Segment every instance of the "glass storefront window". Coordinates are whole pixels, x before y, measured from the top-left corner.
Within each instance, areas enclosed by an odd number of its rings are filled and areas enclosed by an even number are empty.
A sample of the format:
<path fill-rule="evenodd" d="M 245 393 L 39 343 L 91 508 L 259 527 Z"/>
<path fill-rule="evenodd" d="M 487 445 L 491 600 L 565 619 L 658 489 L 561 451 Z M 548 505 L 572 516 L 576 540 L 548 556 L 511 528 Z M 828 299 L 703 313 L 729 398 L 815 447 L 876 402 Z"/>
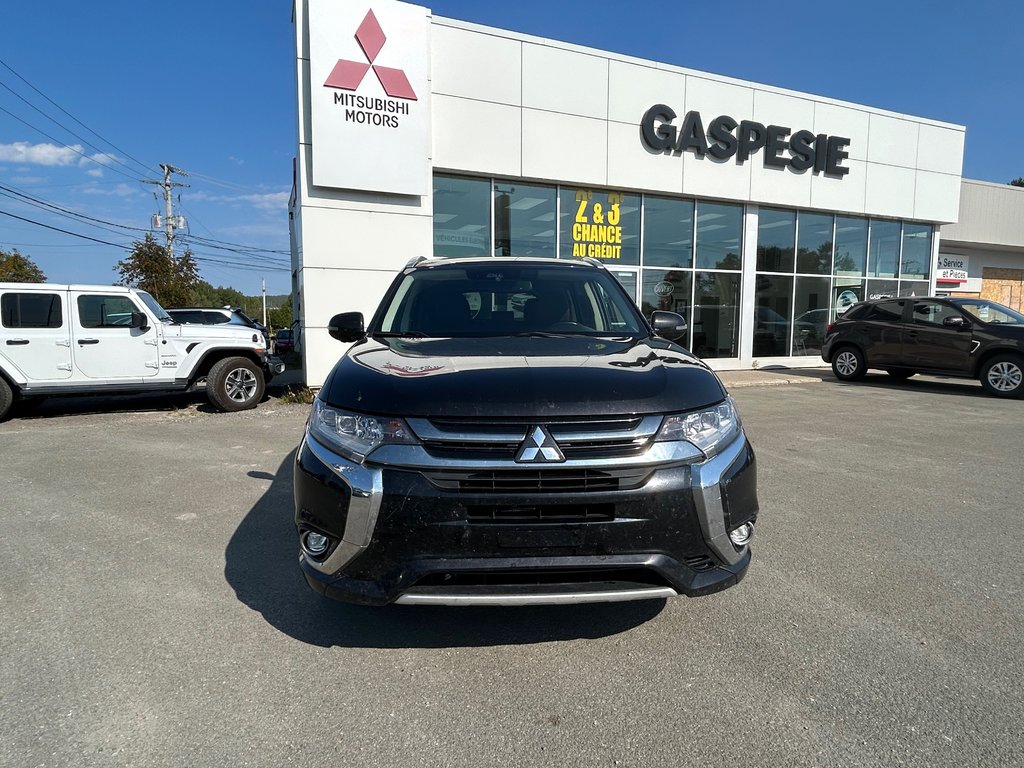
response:
<path fill-rule="evenodd" d="M 837 216 L 836 222 L 834 274 L 845 276 L 861 276 L 865 274 L 868 240 L 868 223 L 866 219 L 851 217 Z"/>
<path fill-rule="evenodd" d="M 562 187 L 560 191 L 560 257 L 565 258 L 594 258 L 610 264 L 638 265 L 640 245 L 640 199 L 638 195 L 582 188 Z"/>
<path fill-rule="evenodd" d="M 790 323 L 792 305 L 793 277 L 758 275 L 756 281 L 753 339 L 753 353 L 754 357 L 779 356 L 788 356 L 790 352 Z"/>
<path fill-rule="evenodd" d="M 693 201 L 646 196 L 644 200 L 644 228 L 643 261 L 645 266 L 692 267 L 693 257 L 693 227 L 694 205 Z"/>
<path fill-rule="evenodd" d="M 904 281 L 899 284 L 898 296 L 922 297 L 930 295 L 928 281 Z"/>
<path fill-rule="evenodd" d="M 927 279 L 930 273 L 931 253 L 931 241 L 932 229 L 930 225 L 909 223 L 903 223 L 901 278 L 922 279 Z"/>
<path fill-rule="evenodd" d="M 829 277 L 797 277 L 794 302 L 793 355 L 820 355 L 825 329 L 830 320 L 831 308 L 830 285 L 831 281 Z"/>
<path fill-rule="evenodd" d="M 837 317 L 843 315 L 851 306 L 865 299 L 864 281 L 850 278 L 836 277 L 833 282 L 832 293 L 832 310 L 831 317 Z"/>
<path fill-rule="evenodd" d="M 701 358 L 738 357 L 739 305 L 741 276 L 737 274 L 708 272 L 696 272 L 694 276 L 695 289 L 694 300 L 694 313 L 692 326 L 693 350 Z"/>
<path fill-rule="evenodd" d="M 889 280 L 870 279 L 866 281 L 866 298 L 869 299 L 896 297 L 898 293 L 898 283 L 895 279 Z"/>
<path fill-rule="evenodd" d="M 613 269 L 609 270 L 615 279 L 621 284 L 632 301 L 636 304 L 637 298 L 636 294 L 637 290 L 637 283 L 638 279 L 636 271 L 622 271 Z"/>
<path fill-rule="evenodd" d="M 833 217 L 828 215 L 800 212 L 798 216 L 797 241 L 797 273 L 814 274 L 832 274 Z"/>
<path fill-rule="evenodd" d="M 509 184 L 496 182 L 494 188 L 495 256 L 527 256 L 556 257 L 556 234 L 555 227 L 556 205 L 555 187 L 520 183 Z"/>
<path fill-rule="evenodd" d="M 901 227 L 899 222 L 892 221 L 870 220 L 868 274 L 872 277 L 895 277 L 899 258 L 900 234 Z"/>
<path fill-rule="evenodd" d="M 796 212 L 763 208 L 759 211 L 758 218 L 757 271 L 793 273 L 794 268 L 795 227 Z"/>
<path fill-rule="evenodd" d="M 692 319 L 691 314 L 692 272 L 687 270 L 643 269 L 642 276 L 641 310 L 648 321 L 655 310 L 674 311 L 685 318 L 689 327 L 686 337 L 676 340 L 683 346 L 691 348 Z"/>
<path fill-rule="evenodd" d="M 433 225 L 434 256 L 449 257 L 491 256 L 490 238 L 491 182 L 486 180 L 439 176 L 435 175 L 433 181 L 434 208 Z"/>
<path fill-rule="evenodd" d="M 704 269 L 716 269 L 737 270 L 741 269 L 743 207 L 738 205 L 696 202 L 696 267 Z"/>

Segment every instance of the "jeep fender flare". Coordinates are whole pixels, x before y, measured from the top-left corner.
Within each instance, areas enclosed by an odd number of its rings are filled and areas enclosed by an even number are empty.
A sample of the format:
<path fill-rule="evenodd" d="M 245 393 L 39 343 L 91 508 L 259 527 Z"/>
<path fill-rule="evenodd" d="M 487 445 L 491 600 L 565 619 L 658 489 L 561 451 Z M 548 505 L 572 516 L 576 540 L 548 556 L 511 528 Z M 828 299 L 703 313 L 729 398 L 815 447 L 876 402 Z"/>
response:
<path fill-rule="evenodd" d="M 260 355 L 250 348 L 215 347 L 205 351 L 187 375 L 178 379 L 188 387 L 194 386 L 196 382 L 206 377 L 215 363 L 222 359 L 230 357 L 243 357 L 253 361 L 262 371 L 264 363 Z"/>

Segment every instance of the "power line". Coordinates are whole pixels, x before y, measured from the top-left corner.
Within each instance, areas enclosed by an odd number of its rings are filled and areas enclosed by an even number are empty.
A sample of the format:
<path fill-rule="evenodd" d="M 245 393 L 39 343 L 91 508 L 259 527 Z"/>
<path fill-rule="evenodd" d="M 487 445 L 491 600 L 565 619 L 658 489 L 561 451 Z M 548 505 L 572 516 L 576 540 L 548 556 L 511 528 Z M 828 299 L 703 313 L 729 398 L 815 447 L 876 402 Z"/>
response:
<path fill-rule="evenodd" d="M 0 214 L 25 222 L 75 237 L 101 244 L 121 248 L 128 248 L 129 246 L 121 244 L 113 243 L 66 230 L 13 214 L 6 211 L 0 210 Z"/>
<path fill-rule="evenodd" d="M 12 193 L 25 201 L 40 207 L 51 209 L 59 215 L 66 214 L 80 219 L 131 231 L 148 232 L 148 229 L 119 224 L 89 216 L 36 197 L 14 187 L 10 187 L 0 184 L 0 190 Z M 3 195 L 10 198 L 10 195 Z"/>
<path fill-rule="evenodd" d="M 62 107 L 33 85 L 4 61 L 0 58 L 0 64 L 47 101 L 77 123 L 102 141 L 133 161 L 143 168 L 148 172 L 154 168 L 144 163 L 118 147 L 112 142 L 102 136 L 97 132 L 87 126 L 81 121 Z"/>

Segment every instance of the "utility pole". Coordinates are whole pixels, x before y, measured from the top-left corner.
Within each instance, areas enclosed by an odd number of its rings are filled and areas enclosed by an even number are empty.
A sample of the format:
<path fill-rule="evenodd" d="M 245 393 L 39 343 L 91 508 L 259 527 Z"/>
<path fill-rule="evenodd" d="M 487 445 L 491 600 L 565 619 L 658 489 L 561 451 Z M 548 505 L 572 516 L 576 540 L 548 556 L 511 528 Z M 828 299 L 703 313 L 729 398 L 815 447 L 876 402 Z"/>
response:
<path fill-rule="evenodd" d="M 173 213 L 172 194 L 172 189 L 176 187 L 189 187 L 189 184 L 173 182 L 169 179 L 172 173 L 188 177 L 187 172 L 165 163 L 161 163 L 160 166 L 164 173 L 162 181 L 152 180 L 144 180 L 143 183 L 153 184 L 162 187 L 165 201 L 165 217 L 164 224 L 166 239 L 166 247 L 169 255 L 173 260 L 174 256 L 173 245 L 175 237 L 175 230 L 185 226 L 184 217 L 175 217 Z M 159 226 L 159 214 L 154 219 L 154 223 Z"/>
<path fill-rule="evenodd" d="M 264 327 L 267 327 L 267 306 L 266 289 L 265 278 L 261 278 L 262 293 L 263 323 Z"/>

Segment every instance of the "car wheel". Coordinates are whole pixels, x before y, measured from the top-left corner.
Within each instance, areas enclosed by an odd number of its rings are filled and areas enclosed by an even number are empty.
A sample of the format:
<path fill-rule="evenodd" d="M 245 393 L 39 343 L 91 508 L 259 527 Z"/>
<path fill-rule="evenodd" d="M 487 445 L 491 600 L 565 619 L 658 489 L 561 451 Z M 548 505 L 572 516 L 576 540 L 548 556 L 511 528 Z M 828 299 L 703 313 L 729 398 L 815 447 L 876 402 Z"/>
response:
<path fill-rule="evenodd" d="M 988 393 L 999 397 L 1014 398 L 1024 396 L 1024 359 L 1015 355 L 996 355 L 988 360 L 984 365 L 981 371 L 980 380 L 983 387 Z"/>
<path fill-rule="evenodd" d="M 887 374 L 891 377 L 898 380 L 906 380 L 915 375 L 917 372 L 897 369 L 886 369 Z"/>
<path fill-rule="evenodd" d="M 839 349 L 835 354 L 832 361 L 832 368 L 836 377 L 843 381 L 853 381 L 863 378 L 866 372 L 866 363 L 863 355 L 856 347 L 846 346 Z"/>
<path fill-rule="evenodd" d="M 207 397 L 212 405 L 222 411 L 231 412 L 254 408 L 262 400 L 265 390 L 265 383 L 261 369 L 252 361 L 243 357 L 230 357 L 219 361 L 213 365 L 207 377 Z"/>
<path fill-rule="evenodd" d="M 4 379 L 0 376 L 0 422 L 4 419 L 10 410 L 13 400 L 13 393 L 10 387 Z"/>

